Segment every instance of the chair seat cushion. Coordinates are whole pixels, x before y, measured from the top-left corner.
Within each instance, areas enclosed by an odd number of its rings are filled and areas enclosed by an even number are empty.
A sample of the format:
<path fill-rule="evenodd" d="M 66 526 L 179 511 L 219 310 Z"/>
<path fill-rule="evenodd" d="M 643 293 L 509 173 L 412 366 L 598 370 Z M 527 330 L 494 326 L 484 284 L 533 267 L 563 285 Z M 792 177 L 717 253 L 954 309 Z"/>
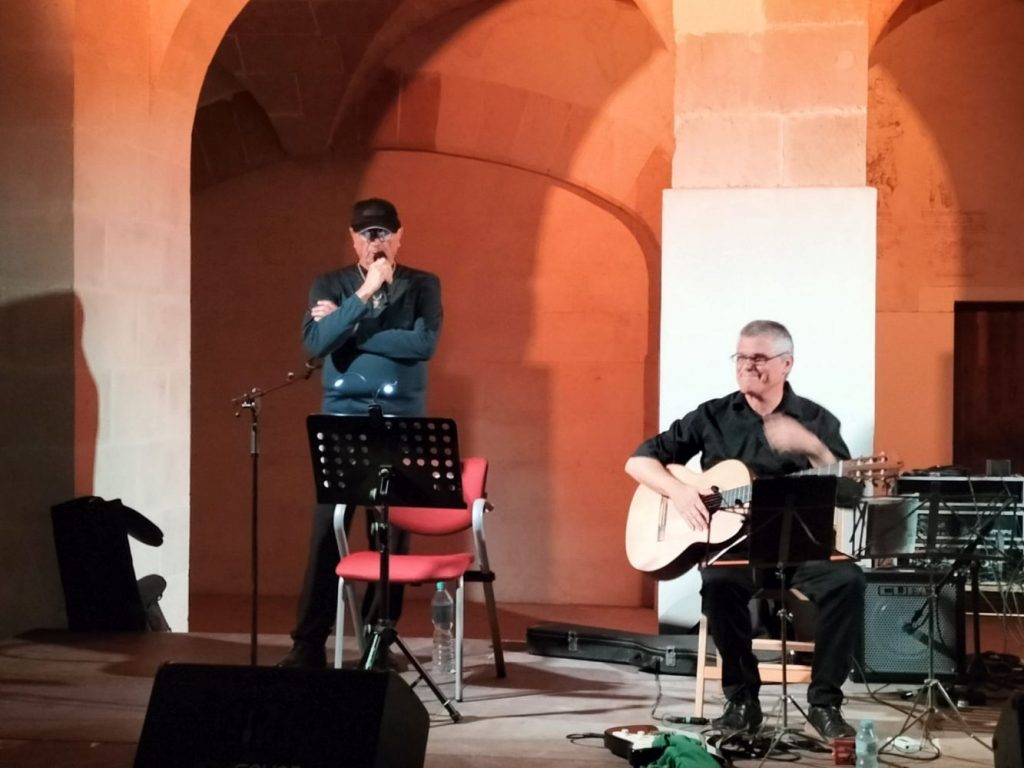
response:
<path fill-rule="evenodd" d="M 474 558 L 470 552 L 440 555 L 391 555 L 389 559 L 389 579 L 391 583 L 414 584 L 436 581 L 450 581 L 461 577 L 471 565 Z M 336 569 L 337 575 L 347 580 L 368 581 L 378 581 L 380 574 L 380 556 L 378 552 L 360 551 L 341 559 Z"/>

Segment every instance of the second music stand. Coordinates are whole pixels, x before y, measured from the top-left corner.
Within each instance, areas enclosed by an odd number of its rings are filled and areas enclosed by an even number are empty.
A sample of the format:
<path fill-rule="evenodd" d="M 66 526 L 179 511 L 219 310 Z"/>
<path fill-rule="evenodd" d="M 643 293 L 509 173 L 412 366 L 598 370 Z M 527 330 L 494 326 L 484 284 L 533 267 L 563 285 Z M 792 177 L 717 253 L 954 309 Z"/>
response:
<path fill-rule="evenodd" d="M 306 418 L 318 503 L 364 506 L 375 510 L 380 560 L 378 593 L 380 602 L 379 617 L 361 661 L 362 669 L 373 670 L 392 644 L 396 645 L 456 723 L 462 717 L 401 639 L 390 616 L 389 579 L 390 538 L 388 508 L 392 506 L 427 508 L 454 508 L 464 505 L 456 424 L 452 419 L 393 416 L 384 417 L 380 406 L 372 405 L 368 416 L 311 415 Z"/>
<path fill-rule="evenodd" d="M 777 580 L 779 605 L 778 614 L 781 631 L 782 674 L 781 679 L 782 691 L 777 706 L 781 708 L 781 727 L 776 732 L 765 753 L 765 760 L 785 736 L 792 732 L 788 723 L 788 706 L 791 702 L 806 720 L 808 716 L 788 692 L 787 675 L 787 628 L 788 612 L 786 606 L 787 568 L 809 561 L 829 561 L 832 551 L 832 540 L 838 478 L 831 476 L 792 476 L 755 480 L 751 496 L 749 553 L 751 565 L 756 568 L 773 568 Z"/>

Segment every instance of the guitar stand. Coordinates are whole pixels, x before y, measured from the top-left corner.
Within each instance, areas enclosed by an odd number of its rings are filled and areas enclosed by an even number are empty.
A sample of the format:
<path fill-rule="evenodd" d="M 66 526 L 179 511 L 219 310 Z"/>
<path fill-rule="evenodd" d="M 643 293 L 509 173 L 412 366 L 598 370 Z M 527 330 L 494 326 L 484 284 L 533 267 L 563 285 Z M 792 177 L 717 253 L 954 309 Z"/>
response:
<path fill-rule="evenodd" d="M 388 510 L 391 505 L 425 508 L 454 508 L 463 504 L 457 430 L 454 420 L 411 417 L 384 417 L 380 405 L 371 405 L 368 416 L 311 415 L 306 419 L 318 503 L 356 505 L 375 509 L 380 567 L 378 586 L 379 614 L 360 664 L 363 670 L 381 669 L 386 663 L 388 649 L 395 644 L 454 721 L 461 721 L 461 715 L 400 637 L 390 616 L 390 527 Z"/>

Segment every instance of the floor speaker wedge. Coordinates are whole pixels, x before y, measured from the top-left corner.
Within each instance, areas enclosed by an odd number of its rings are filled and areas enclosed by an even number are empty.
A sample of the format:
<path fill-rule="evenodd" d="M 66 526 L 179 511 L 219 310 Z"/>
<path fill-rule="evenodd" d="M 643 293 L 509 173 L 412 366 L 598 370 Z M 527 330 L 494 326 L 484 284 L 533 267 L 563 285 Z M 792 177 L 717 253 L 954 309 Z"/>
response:
<path fill-rule="evenodd" d="M 934 651 L 935 676 L 939 679 L 951 679 L 962 673 L 965 653 L 963 624 L 964 582 L 961 577 L 951 578 L 939 588 L 933 634 L 930 639 L 928 615 L 929 575 L 927 571 L 896 569 L 865 570 L 866 582 L 864 624 L 857 648 L 851 678 L 859 682 L 923 682 L 929 674 L 929 643 Z M 945 571 L 936 571 L 931 576 L 937 585 L 943 577 Z"/>
<path fill-rule="evenodd" d="M 396 673 L 355 670 L 315 670 L 261 667 L 179 664 L 161 666 L 155 680 L 136 755 L 134 768 L 248 768 L 252 766 L 300 766 L 304 768 L 423 768 L 429 722 L 427 712 L 417 696 Z"/>

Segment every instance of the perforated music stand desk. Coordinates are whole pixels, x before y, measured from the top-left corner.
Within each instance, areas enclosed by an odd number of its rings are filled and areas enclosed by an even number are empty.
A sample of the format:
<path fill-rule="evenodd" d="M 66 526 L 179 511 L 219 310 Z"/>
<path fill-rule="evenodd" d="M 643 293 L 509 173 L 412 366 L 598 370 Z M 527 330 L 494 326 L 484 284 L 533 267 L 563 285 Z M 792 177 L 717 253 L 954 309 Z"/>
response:
<path fill-rule="evenodd" d="M 462 717 L 397 634 L 389 612 L 389 559 L 390 553 L 388 507 L 393 506 L 428 508 L 456 508 L 464 505 L 456 423 L 452 419 L 396 416 L 384 416 L 379 406 L 371 406 L 369 416 L 311 415 L 307 417 L 307 428 L 318 504 L 363 505 L 376 510 L 380 557 L 379 595 L 380 599 L 380 616 L 362 661 L 363 669 L 373 669 L 380 654 L 386 654 L 391 643 L 397 645 L 455 722 Z"/>

